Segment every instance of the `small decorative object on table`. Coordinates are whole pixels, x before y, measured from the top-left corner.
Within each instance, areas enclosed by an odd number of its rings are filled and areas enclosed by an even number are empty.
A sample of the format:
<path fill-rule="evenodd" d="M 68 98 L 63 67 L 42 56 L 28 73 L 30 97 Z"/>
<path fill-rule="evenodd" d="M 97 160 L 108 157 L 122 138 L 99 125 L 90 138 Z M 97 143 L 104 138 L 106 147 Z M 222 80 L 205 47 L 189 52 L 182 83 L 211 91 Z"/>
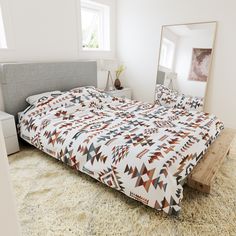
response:
<path fill-rule="evenodd" d="M 121 74 L 124 72 L 125 68 L 122 64 L 121 67 L 120 65 L 116 71 L 115 70 L 116 74 L 116 77 L 114 85 L 117 90 L 120 90 L 124 88 L 121 86 L 120 78 L 119 80 Z"/>
<path fill-rule="evenodd" d="M 108 71 L 107 80 L 105 91 L 113 91 L 114 89 L 113 81 L 111 73 L 111 71 Z"/>

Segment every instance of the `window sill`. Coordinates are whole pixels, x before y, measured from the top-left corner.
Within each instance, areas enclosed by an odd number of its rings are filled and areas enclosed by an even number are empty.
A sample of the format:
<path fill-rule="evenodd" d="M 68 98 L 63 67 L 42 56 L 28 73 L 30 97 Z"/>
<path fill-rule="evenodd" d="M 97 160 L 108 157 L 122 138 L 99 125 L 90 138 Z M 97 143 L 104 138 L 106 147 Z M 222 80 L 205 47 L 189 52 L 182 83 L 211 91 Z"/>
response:
<path fill-rule="evenodd" d="M 101 53 L 111 52 L 111 50 L 99 49 L 92 49 L 86 48 L 88 49 L 81 49 L 82 52 L 103 52 Z"/>
<path fill-rule="evenodd" d="M 101 59 L 101 58 L 104 59 L 110 59 L 115 58 L 115 51 L 111 49 L 112 50 L 100 50 L 102 49 L 96 50 L 90 50 L 80 49 L 78 54 L 79 58 L 84 59 L 94 60 Z"/>

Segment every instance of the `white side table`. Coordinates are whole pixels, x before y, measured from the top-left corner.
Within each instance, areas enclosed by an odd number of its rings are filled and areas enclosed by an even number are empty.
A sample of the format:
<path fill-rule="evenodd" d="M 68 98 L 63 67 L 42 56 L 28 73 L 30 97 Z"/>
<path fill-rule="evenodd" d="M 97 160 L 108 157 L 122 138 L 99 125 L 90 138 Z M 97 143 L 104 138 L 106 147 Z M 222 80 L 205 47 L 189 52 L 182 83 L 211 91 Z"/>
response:
<path fill-rule="evenodd" d="M 4 112 L 0 111 L 0 122 L 2 127 L 4 139 L 5 141 L 7 153 L 9 155 L 17 152 L 21 149 L 19 149 L 19 144 L 16 129 L 15 121 L 14 116 Z"/>
<path fill-rule="evenodd" d="M 117 90 L 107 91 L 103 91 L 106 93 L 110 95 L 115 97 L 126 98 L 131 99 L 132 97 L 132 93 L 131 88 L 124 88 L 121 90 Z"/>

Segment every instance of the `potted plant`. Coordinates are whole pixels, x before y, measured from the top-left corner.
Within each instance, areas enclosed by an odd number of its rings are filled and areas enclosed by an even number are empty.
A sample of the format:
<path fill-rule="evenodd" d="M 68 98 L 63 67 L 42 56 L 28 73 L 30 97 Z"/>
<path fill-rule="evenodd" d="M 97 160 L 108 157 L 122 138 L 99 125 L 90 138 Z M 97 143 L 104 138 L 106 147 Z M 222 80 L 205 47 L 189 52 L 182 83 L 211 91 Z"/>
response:
<path fill-rule="evenodd" d="M 122 65 L 120 66 L 119 66 L 115 72 L 116 76 L 116 78 L 114 84 L 114 85 L 117 90 L 119 90 L 123 89 L 123 86 L 122 88 L 120 78 L 121 74 L 125 71 L 125 67 L 126 66 Z"/>

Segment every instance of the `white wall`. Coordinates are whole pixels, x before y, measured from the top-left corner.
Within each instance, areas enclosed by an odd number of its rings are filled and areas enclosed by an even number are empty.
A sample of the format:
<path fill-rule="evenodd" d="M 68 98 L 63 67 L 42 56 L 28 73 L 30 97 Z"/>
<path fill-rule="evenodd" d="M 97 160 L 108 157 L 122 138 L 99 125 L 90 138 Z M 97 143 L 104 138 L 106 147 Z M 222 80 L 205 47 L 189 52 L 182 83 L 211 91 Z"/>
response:
<path fill-rule="evenodd" d="M 76 1 L 60 0 L 61 1 L 55 0 L 20 0 L 22 1 L 14 0 L 0 0 L 3 5 L 3 13 L 8 15 L 8 19 L 4 20 L 7 36 L 7 41 L 14 37 L 14 41 L 9 46 L 11 50 L 1 50 L 0 55 L 0 61 L 20 61 L 24 60 L 28 61 L 35 60 L 65 60 L 76 59 L 78 55 L 78 43 L 76 15 Z"/>
<path fill-rule="evenodd" d="M 176 58 L 176 62 L 174 71 L 177 73 L 177 80 L 175 81 L 179 92 L 187 95 L 200 97 L 204 98 L 205 94 L 207 83 L 198 81 L 189 81 L 188 78 L 191 66 L 192 56 L 192 52 L 193 48 L 212 48 L 214 41 L 215 31 L 207 29 L 209 30 L 202 30 L 192 31 L 192 33 L 188 35 L 180 37 L 177 45 Z M 214 27 L 211 28 L 214 29 Z"/>
<path fill-rule="evenodd" d="M 9 49 L 6 50 L 0 49 L 0 62 L 31 61 L 61 61 L 83 59 L 100 59 L 98 58 L 112 59 L 116 58 L 116 4 L 116 0 L 96 0 L 100 2 L 108 4 L 111 6 L 111 52 L 82 52 L 80 45 L 81 38 L 80 17 L 80 0 L 6 0 L 0 0 L 3 14 Z M 106 79 L 106 74 L 102 73 L 98 73 L 98 87 L 103 89 Z M 0 99 L 0 110 L 2 107 L 2 99 Z"/>
<path fill-rule="evenodd" d="M 170 0 L 118 0 L 118 15 L 117 24 L 118 28 L 117 35 L 117 45 L 118 58 L 124 62 L 127 67 L 126 75 L 127 79 L 127 85 L 132 86 L 134 97 L 141 100 L 153 102 L 154 97 L 154 93 L 160 41 L 161 26 L 166 24 L 185 23 L 208 21 L 214 20 L 218 21 L 218 31 L 217 35 L 215 55 L 213 63 L 212 77 L 209 82 L 207 101 L 206 107 L 207 111 L 214 113 L 225 122 L 226 127 L 227 126 L 236 128 L 236 94 L 235 63 L 234 56 L 236 52 L 236 35 L 235 31 L 236 13 L 235 15 L 236 4 L 236 0 L 207 0 L 209 1 L 201 0 L 197 1 L 193 0 L 180 0 L 176 1 Z"/>
<path fill-rule="evenodd" d="M 114 58 L 116 54 L 115 49 L 115 33 L 116 17 L 115 10 L 116 0 L 96 0 L 100 2 L 109 4 L 111 8 L 112 23 L 111 30 L 111 52 L 87 53 L 80 51 L 81 32 L 80 23 L 80 0 L 39 0 L 0 0 L 3 10 L 4 20 L 8 42 L 10 39 L 10 50 L 0 50 L 0 61 L 20 61 L 24 60 L 28 61 L 57 60 L 68 60 L 81 58 L 88 59 L 96 59 L 101 57 L 106 58 Z"/>

